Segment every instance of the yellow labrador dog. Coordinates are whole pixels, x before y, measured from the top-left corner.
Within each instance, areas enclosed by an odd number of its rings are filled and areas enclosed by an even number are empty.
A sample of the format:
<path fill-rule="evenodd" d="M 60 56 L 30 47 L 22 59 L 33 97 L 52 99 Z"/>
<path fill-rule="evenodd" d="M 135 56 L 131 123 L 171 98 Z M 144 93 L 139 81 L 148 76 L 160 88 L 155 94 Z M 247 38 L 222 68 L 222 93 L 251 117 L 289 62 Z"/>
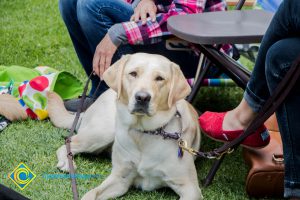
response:
<path fill-rule="evenodd" d="M 164 133 L 173 134 L 177 133 L 187 144 L 195 149 L 199 149 L 200 141 L 200 133 L 197 121 L 197 112 L 183 99 L 190 93 L 190 88 L 179 67 L 164 57 L 152 54 L 138 53 L 131 55 L 124 56 L 104 73 L 104 79 L 111 89 L 102 94 L 97 100 L 81 117 L 77 135 L 72 137 L 71 150 L 74 154 L 82 152 L 99 152 L 113 144 L 112 151 L 112 170 L 110 175 L 97 187 L 89 191 L 83 196 L 82 200 L 102 200 L 117 197 L 125 194 L 132 185 L 147 191 L 162 187 L 170 187 L 179 195 L 181 200 L 198 200 L 203 198 L 199 186 L 193 156 L 186 152 L 182 157 L 178 156 L 178 144 L 176 140 L 164 137 L 155 131 L 161 129 Z M 49 117 L 56 127 L 70 128 L 74 117 L 65 110 L 61 99 L 55 93 L 49 93 Z M 65 171 L 69 171 L 66 148 L 65 144 L 57 150 L 58 163 L 57 167 Z M 176 113 L 180 113 L 179 117 Z"/>

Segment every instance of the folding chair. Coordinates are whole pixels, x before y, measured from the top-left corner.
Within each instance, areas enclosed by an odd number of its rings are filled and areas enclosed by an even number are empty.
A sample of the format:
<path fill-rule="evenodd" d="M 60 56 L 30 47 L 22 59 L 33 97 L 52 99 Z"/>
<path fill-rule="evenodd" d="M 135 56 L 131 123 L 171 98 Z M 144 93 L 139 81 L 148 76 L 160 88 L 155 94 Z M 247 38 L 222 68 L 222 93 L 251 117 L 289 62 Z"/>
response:
<path fill-rule="evenodd" d="M 205 56 L 199 64 L 201 67 L 200 74 L 192 88 L 192 91 L 187 100 L 192 103 L 209 69 L 213 64 L 220 68 L 227 75 L 241 88 L 245 89 L 246 85 L 249 80 L 251 73 L 240 64 L 230 57 L 220 51 L 221 44 L 240 44 L 259 43 L 263 36 L 274 14 L 261 10 L 240 10 L 245 2 L 245 0 L 239 0 L 236 6 L 236 10 L 204 13 L 187 15 L 175 16 L 171 17 L 168 21 L 168 30 L 177 37 L 186 41 L 193 43 L 198 50 Z M 204 182 L 204 186 L 208 186 L 212 181 L 224 158 L 225 154 L 222 154 L 219 159 L 214 164 Z"/>
<path fill-rule="evenodd" d="M 192 91 L 188 98 L 188 101 L 192 102 L 197 92 L 200 88 L 202 82 L 212 63 L 221 68 L 223 72 L 229 76 L 236 84 L 244 89 L 249 79 L 251 73 L 248 70 L 214 46 L 228 43 L 233 44 L 238 44 L 259 43 L 261 40 L 272 18 L 273 14 L 267 12 L 262 10 L 232 10 L 234 11 L 214 12 L 177 16 L 171 17 L 168 21 L 168 29 L 173 34 L 179 38 L 195 44 L 198 49 L 205 55 L 205 58 L 199 66 L 201 66 L 201 72 L 193 87 Z M 237 5 L 237 9 L 241 8 L 245 0 L 240 0 Z"/>

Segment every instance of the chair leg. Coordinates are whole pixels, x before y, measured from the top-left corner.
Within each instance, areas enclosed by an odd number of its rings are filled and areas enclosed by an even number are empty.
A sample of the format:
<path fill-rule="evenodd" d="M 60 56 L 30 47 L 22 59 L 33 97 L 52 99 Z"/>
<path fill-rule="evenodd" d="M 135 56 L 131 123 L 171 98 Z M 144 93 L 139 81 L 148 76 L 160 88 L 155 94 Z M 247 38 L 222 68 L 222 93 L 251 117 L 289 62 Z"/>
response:
<path fill-rule="evenodd" d="M 203 181 L 203 186 L 205 187 L 209 186 L 212 182 L 215 176 L 215 175 L 224 159 L 225 155 L 225 154 L 221 156 L 220 159 L 216 160 L 210 170 L 208 174 L 204 180 Z"/>
<path fill-rule="evenodd" d="M 213 47 L 209 45 L 197 45 L 198 49 L 213 63 L 218 67 L 220 67 L 224 73 L 228 75 L 238 86 L 244 89 L 245 89 L 246 86 L 250 78 L 251 73 L 241 65 L 227 55 L 219 51 Z"/>
<path fill-rule="evenodd" d="M 201 73 L 203 66 L 206 61 L 206 57 L 204 57 L 204 54 L 200 54 L 199 59 L 199 60 L 196 73 L 195 76 L 195 80 L 194 78 L 195 82 L 199 79 L 198 78 L 200 73 Z"/>
<path fill-rule="evenodd" d="M 196 96 L 201 86 L 202 81 L 203 83 L 204 78 L 206 75 L 211 64 L 211 62 L 207 59 L 205 59 L 207 62 L 204 61 L 204 67 L 203 65 L 199 76 L 194 85 L 190 94 L 187 98 L 187 101 L 191 103 L 192 103 Z"/>

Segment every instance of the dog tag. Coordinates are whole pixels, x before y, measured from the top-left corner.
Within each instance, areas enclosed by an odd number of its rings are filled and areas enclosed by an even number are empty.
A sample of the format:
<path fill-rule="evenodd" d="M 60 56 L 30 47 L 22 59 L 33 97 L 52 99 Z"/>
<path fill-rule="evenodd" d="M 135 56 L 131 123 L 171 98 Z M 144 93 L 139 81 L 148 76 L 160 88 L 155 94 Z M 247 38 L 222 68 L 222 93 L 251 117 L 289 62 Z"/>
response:
<path fill-rule="evenodd" d="M 183 157 L 183 153 L 184 153 L 182 148 L 180 146 L 178 149 L 178 157 L 181 158 Z"/>

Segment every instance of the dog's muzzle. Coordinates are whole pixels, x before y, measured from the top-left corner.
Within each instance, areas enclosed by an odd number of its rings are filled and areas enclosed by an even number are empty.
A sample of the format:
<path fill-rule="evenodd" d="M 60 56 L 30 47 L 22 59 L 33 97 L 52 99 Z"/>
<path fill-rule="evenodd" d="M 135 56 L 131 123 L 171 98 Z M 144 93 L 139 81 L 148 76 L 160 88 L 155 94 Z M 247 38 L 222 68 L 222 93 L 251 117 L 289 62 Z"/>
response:
<path fill-rule="evenodd" d="M 149 114 L 148 107 L 149 109 L 149 104 L 151 99 L 151 95 L 150 94 L 146 92 L 140 91 L 135 94 L 135 103 L 134 108 L 132 112 L 134 114 Z"/>

